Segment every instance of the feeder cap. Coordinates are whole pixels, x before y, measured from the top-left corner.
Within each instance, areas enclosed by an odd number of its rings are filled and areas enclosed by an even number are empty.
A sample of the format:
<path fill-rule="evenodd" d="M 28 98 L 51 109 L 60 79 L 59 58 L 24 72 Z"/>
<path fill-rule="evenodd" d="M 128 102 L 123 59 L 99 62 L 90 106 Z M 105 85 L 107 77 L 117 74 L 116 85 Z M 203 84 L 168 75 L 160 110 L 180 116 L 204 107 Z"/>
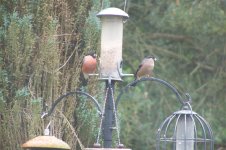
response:
<path fill-rule="evenodd" d="M 122 10 L 118 8 L 112 7 L 108 8 L 107 8 L 101 11 L 97 14 L 97 17 L 106 16 L 121 16 L 126 19 L 130 18 L 129 17 L 129 15 L 125 12 Z"/>
<path fill-rule="evenodd" d="M 40 136 L 36 137 L 28 141 L 21 146 L 22 148 L 26 149 L 30 148 L 28 149 L 35 149 L 39 148 L 46 149 L 55 149 L 70 150 L 70 148 L 68 144 L 61 140 L 56 138 L 55 136 Z"/>

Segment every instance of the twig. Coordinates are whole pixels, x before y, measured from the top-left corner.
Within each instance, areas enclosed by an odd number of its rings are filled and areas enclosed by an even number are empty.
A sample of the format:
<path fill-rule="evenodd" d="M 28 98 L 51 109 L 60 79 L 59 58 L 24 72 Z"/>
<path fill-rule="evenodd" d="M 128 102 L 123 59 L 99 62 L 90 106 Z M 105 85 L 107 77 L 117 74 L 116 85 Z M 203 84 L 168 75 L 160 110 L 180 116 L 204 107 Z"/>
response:
<path fill-rule="evenodd" d="M 76 138 L 76 139 L 78 142 L 81 149 L 81 150 L 85 150 L 84 146 L 78 137 L 78 135 L 76 133 L 74 128 L 71 124 L 67 118 L 62 112 L 58 111 L 63 118 L 66 122 L 66 123 L 71 130 L 74 135 Z"/>
<path fill-rule="evenodd" d="M 154 33 L 147 35 L 149 39 L 163 39 L 161 38 L 167 39 L 181 41 L 186 41 L 184 40 L 189 41 L 193 38 L 187 36 L 181 35 L 177 35 L 165 33 Z"/>
<path fill-rule="evenodd" d="M 153 49 L 154 50 L 155 49 L 159 51 L 163 51 L 163 52 L 168 54 L 176 58 L 181 60 L 185 60 L 187 62 L 191 61 L 190 60 L 182 55 L 178 55 L 178 53 L 175 53 L 167 49 L 163 48 L 153 45 L 147 45 L 148 50 L 149 49 Z"/>
<path fill-rule="evenodd" d="M 55 37 L 64 36 L 68 36 L 75 35 L 77 34 L 68 34 L 64 33 L 66 34 L 53 35 Z"/>
<path fill-rule="evenodd" d="M 74 50 L 66 61 L 63 65 L 56 70 L 56 72 L 63 68 L 68 62 L 75 52 L 76 48 Z"/>

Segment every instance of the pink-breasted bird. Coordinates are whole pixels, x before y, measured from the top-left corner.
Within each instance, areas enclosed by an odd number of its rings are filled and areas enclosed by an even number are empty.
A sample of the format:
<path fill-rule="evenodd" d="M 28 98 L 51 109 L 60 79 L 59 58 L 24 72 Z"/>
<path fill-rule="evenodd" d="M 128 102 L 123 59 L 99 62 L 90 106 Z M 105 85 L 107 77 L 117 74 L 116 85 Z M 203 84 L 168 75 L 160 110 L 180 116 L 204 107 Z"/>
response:
<path fill-rule="evenodd" d="M 96 57 L 98 56 L 94 53 L 92 53 L 87 55 L 86 55 L 83 60 L 82 69 L 83 74 L 85 79 L 87 79 L 89 74 L 91 74 L 95 72 L 97 67 L 97 62 Z"/>
<path fill-rule="evenodd" d="M 154 65 L 154 63 L 157 59 L 153 56 L 150 56 L 146 57 L 143 59 L 136 72 L 134 75 L 135 79 L 136 80 L 142 77 L 151 77 L 153 73 Z"/>

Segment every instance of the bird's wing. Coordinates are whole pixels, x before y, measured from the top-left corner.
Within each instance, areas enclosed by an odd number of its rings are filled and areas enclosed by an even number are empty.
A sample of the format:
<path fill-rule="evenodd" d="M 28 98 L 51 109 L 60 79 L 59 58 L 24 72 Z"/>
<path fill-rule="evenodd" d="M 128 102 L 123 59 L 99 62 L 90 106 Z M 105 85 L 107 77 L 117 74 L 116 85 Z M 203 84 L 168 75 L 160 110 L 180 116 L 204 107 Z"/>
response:
<path fill-rule="evenodd" d="M 140 69 L 143 65 L 141 63 L 138 67 L 138 68 L 135 73 L 134 76 L 136 80 L 137 78 L 137 74 Z"/>

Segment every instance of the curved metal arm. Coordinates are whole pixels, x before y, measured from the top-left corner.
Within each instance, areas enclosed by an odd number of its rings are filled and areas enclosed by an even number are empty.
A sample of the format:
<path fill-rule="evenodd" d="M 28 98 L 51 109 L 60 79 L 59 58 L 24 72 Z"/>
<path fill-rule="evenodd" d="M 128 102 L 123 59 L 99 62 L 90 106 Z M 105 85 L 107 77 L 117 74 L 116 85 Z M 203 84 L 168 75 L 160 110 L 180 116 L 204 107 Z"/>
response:
<path fill-rule="evenodd" d="M 102 115 L 102 110 L 97 100 L 92 96 L 85 92 L 79 91 L 75 91 L 73 92 L 69 92 L 61 96 L 57 99 L 55 101 L 52 105 L 52 106 L 48 112 L 49 113 L 44 114 L 42 117 L 42 118 L 45 117 L 50 116 L 58 103 L 64 99 L 62 98 L 64 98 L 71 95 L 75 94 L 79 94 L 84 95 L 90 98 L 90 100 L 92 100 L 97 108 L 100 115 L 101 113 Z"/>
<path fill-rule="evenodd" d="M 171 89 L 176 96 L 179 102 L 183 105 L 187 102 L 184 102 L 180 94 L 176 88 L 167 82 L 161 79 L 152 77 L 145 77 L 143 78 L 142 78 L 138 80 L 136 80 L 130 83 L 126 86 L 124 88 L 119 94 L 116 100 L 116 109 L 117 107 L 121 97 L 124 92 L 125 91 L 126 91 L 132 86 L 136 86 L 137 84 L 138 83 L 144 81 L 155 81 L 164 85 Z"/>

